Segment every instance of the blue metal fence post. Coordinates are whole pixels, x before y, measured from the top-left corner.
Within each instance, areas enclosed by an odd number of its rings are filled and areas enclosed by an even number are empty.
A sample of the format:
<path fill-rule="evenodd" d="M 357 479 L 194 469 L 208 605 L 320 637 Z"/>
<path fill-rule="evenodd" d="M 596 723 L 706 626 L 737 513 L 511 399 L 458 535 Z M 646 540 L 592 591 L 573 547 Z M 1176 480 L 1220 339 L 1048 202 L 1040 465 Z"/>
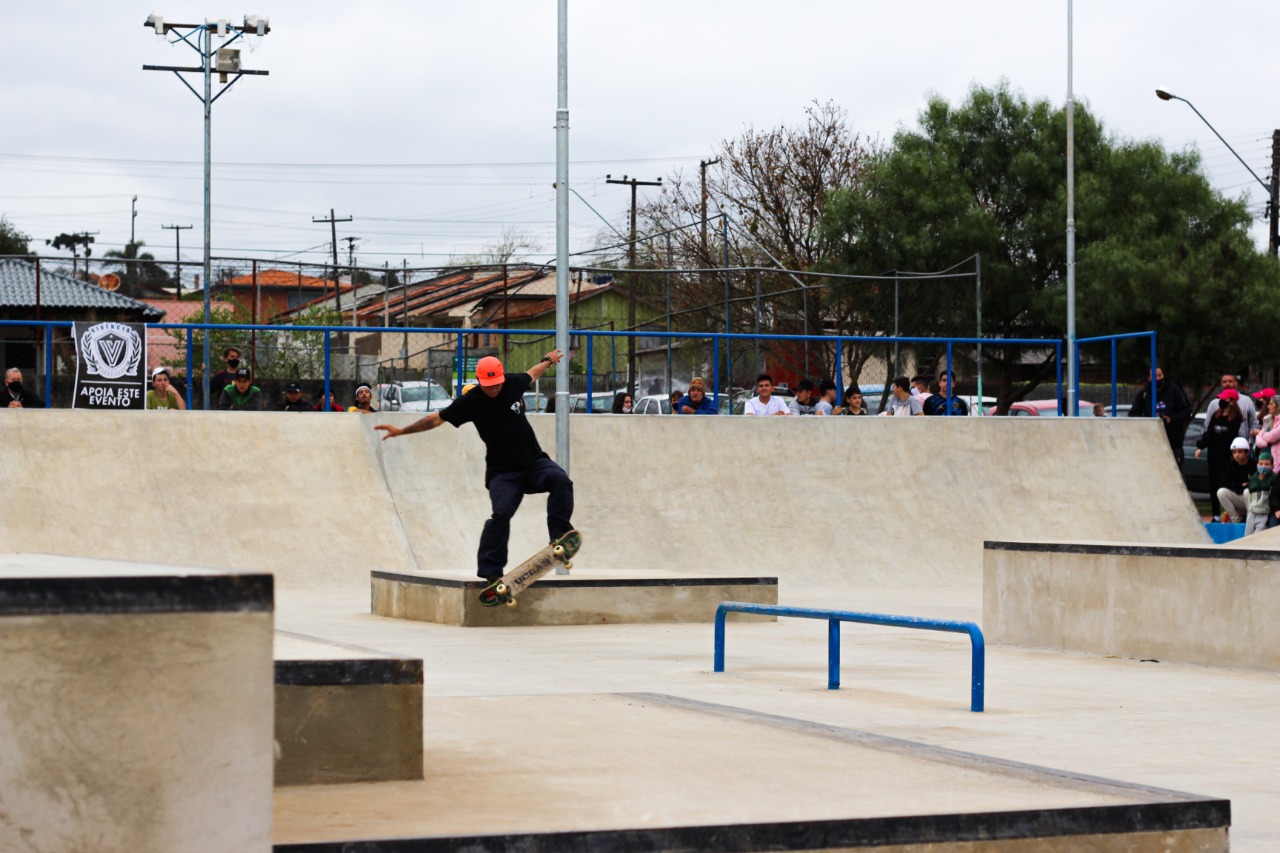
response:
<path fill-rule="evenodd" d="M 327 412 L 331 411 L 330 401 L 332 392 L 331 381 L 331 339 L 330 332 L 327 328 L 324 332 L 323 348 L 324 378 L 324 394 L 322 411 Z"/>
<path fill-rule="evenodd" d="M 971 626 L 968 631 L 971 641 L 971 712 L 984 712 L 985 652 L 985 645 L 982 633 L 976 626 Z"/>
<path fill-rule="evenodd" d="M 840 620 L 832 618 L 828 620 L 828 689 L 832 690 L 839 689 L 840 685 Z"/>
<path fill-rule="evenodd" d="M 595 335 L 590 332 L 586 332 L 587 343 L 586 362 L 586 412 L 590 413 L 594 412 L 592 401 L 593 399 L 593 387 L 594 361 L 593 348 Z"/>
<path fill-rule="evenodd" d="M 1117 411 L 1117 341 L 1114 337 L 1110 342 L 1111 358 L 1110 370 L 1111 376 L 1111 417 L 1116 417 Z"/>
<path fill-rule="evenodd" d="M 837 387 L 838 400 L 838 404 L 844 403 L 844 388 L 842 372 L 842 339 L 837 337 L 835 341 L 835 362 L 834 381 Z"/>
<path fill-rule="evenodd" d="M 1055 341 L 1055 358 L 1057 378 L 1056 379 L 1057 401 L 1057 411 L 1062 415 L 1063 389 L 1063 385 L 1062 346 L 1061 341 Z"/>
<path fill-rule="evenodd" d="M 191 326 L 187 326 L 186 331 L 186 404 L 189 411 L 193 408 L 193 391 L 192 387 L 193 377 L 193 367 L 194 355 L 193 350 L 194 330 Z"/>
<path fill-rule="evenodd" d="M 1073 388 L 1074 392 L 1073 398 L 1076 402 L 1076 410 L 1067 414 L 1074 417 L 1079 415 L 1080 359 L 1080 354 L 1078 342 L 1077 345 L 1071 348 L 1073 360 L 1073 370 L 1072 375 L 1074 384 Z"/>
<path fill-rule="evenodd" d="M 716 335 L 713 339 L 713 367 L 712 371 L 713 387 L 713 402 L 718 408 L 719 402 L 719 389 L 718 385 L 720 336 Z"/>
<path fill-rule="evenodd" d="M 45 330 L 44 343 L 45 367 L 44 388 L 45 408 L 51 408 L 52 364 L 52 324 L 45 324 Z M 73 396 L 74 394 L 74 384 L 73 386 Z"/>
<path fill-rule="evenodd" d="M 727 609 L 722 605 L 717 607 L 714 629 L 714 639 L 713 672 L 724 672 L 725 654 L 725 624 Z"/>
<path fill-rule="evenodd" d="M 952 368 L 953 358 L 953 342 L 948 340 L 946 346 L 946 364 L 945 369 L 948 382 L 948 394 L 945 404 L 945 416 L 951 416 L 952 412 L 952 402 L 955 395 L 954 380 L 954 376 Z"/>
<path fill-rule="evenodd" d="M 1151 416 L 1154 418 L 1158 417 L 1156 394 L 1156 371 L 1157 367 L 1156 346 L 1156 332 L 1151 332 L 1150 357 L 1150 383 L 1149 402 L 1151 410 Z"/>
<path fill-rule="evenodd" d="M 455 397 L 461 395 L 461 390 L 464 384 L 464 334 L 459 332 L 457 338 L 455 376 L 455 386 L 454 393 Z"/>

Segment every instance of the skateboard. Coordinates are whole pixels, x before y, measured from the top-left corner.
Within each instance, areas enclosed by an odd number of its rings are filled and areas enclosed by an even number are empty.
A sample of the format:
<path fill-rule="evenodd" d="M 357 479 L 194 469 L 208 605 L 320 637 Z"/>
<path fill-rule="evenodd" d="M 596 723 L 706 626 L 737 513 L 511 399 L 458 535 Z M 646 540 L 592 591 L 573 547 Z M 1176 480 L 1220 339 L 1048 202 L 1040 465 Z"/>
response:
<path fill-rule="evenodd" d="M 485 606 L 496 606 L 501 603 L 511 607 L 517 606 L 516 596 L 543 576 L 558 564 L 563 564 L 566 570 L 572 567 L 572 558 L 581 548 L 583 537 L 580 531 L 571 530 L 548 545 L 502 577 L 485 587 L 480 594 L 480 603 Z"/>

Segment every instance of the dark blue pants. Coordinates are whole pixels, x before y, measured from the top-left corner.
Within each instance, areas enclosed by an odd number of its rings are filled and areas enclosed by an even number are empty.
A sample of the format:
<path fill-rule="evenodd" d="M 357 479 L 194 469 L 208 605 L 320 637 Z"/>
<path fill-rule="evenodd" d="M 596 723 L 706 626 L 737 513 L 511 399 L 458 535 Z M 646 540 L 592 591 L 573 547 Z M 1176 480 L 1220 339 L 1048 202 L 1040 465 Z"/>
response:
<path fill-rule="evenodd" d="M 550 458 L 542 458 L 523 471 L 496 474 L 487 482 L 493 514 L 484 524 L 478 551 L 478 575 L 483 578 L 493 579 L 501 576 L 507 564 L 510 522 L 526 494 L 548 493 L 547 520 L 549 542 L 573 529 L 571 519 L 573 508 L 573 484 L 566 472 Z"/>

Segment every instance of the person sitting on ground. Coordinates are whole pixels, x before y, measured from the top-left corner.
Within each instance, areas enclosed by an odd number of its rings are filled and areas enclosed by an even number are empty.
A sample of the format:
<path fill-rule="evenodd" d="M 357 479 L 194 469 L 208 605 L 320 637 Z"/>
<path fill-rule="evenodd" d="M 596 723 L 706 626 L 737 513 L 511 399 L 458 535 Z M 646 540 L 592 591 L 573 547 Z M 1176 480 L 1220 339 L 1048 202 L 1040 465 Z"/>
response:
<path fill-rule="evenodd" d="M 45 408 L 42 400 L 23 386 L 23 376 L 20 369 L 13 367 L 6 370 L 5 382 L 8 393 L 7 408 Z"/>
<path fill-rule="evenodd" d="M 1268 528 L 1272 518 L 1276 518 L 1279 507 L 1272 507 L 1272 491 L 1280 499 L 1280 490 L 1274 490 L 1275 475 L 1272 469 L 1272 457 L 1269 452 L 1264 451 L 1259 454 L 1256 471 L 1249 479 L 1246 492 L 1247 510 L 1245 522 L 1245 536 Z"/>
<path fill-rule="evenodd" d="M 298 412 L 304 412 L 311 411 L 312 408 L 310 403 L 302 397 L 302 390 L 299 384 L 295 382 L 290 382 L 286 387 L 283 401 L 278 405 L 279 411 Z"/>
<path fill-rule="evenodd" d="M 611 411 L 614 414 L 631 414 L 633 406 L 633 399 L 631 394 L 624 392 L 620 392 L 615 395 Z"/>
<path fill-rule="evenodd" d="M 882 414 L 889 416 L 923 416 L 923 404 L 920 398 L 910 393 L 910 382 L 906 376 L 900 376 L 893 379 L 891 395 L 887 402 L 886 410 Z"/>
<path fill-rule="evenodd" d="M 769 416 L 778 415 L 789 416 L 793 414 L 785 402 L 780 398 L 773 395 L 773 380 L 769 374 L 763 373 L 757 377 L 756 384 L 757 395 L 747 400 L 744 406 L 744 415 L 753 416 Z"/>
<path fill-rule="evenodd" d="M 796 389 L 796 396 L 789 401 L 788 405 L 793 415 L 814 415 L 816 407 L 816 400 L 813 393 L 815 387 L 812 380 L 805 378 L 798 383 Z"/>
<path fill-rule="evenodd" d="M 865 406 L 862 393 L 857 385 L 851 385 L 846 389 L 843 399 L 843 406 L 837 410 L 837 414 L 841 415 L 850 416 L 869 415 L 869 412 Z"/>
<path fill-rule="evenodd" d="M 186 406 L 180 394 L 172 387 L 168 368 L 159 365 L 152 373 L 152 379 L 153 389 L 147 391 L 145 399 L 145 408 L 149 410 L 185 410 Z"/>
<path fill-rule="evenodd" d="M 1216 489 L 1216 496 L 1222 509 L 1221 521 L 1225 523 L 1231 521 L 1243 523 L 1247 510 L 1247 501 L 1245 494 L 1249 479 L 1256 471 L 1256 465 L 1251 458 L 1249 444 L 1246 439 L 1237 436 L 1230 445 L 1231 459 L 1224 469 L 1219 481 L 1220 487 Z"/>
<path fill-rule="evenodd" d="M 371 414 L 376 413 L 376 409 L 372 406 L 372 389 L 367 385 L 362 384 L 357 387 L 354 396 L 355 404 L 347 410 L 351 412 L 366 414 Z"/>
<path fill-rule="evenodd" d="M 702 377 L 694 377 L 690 383 L 688 393 L 678 401 L 675 410 L 678 414 L 709 415 L 718 415 L 718 408 L 705 394 L 705 383 Z"/>
<path fill-rule="evenodd" d="M 837 400 L 837 387 L 831 379 L 823 379 L 819 385 L 819 393 L 814 412 L 814 416 L 828 416 L 840 413 L 840 409 L 836 406 Z"/>
<path fill-rule="evenodd" d="M 237 369 L 233 382 L 223 389 L 217 408 L 221 410 L 248 411 L 261 411 L 261 393 L 259 388 L 252 384 L 252 374 L 248 367 L 241 367 Z"/>
<path fill-rule="evenodd" d="M 345 409 L 336 402 L 336 396 L 331 390 L 328 395 L 328 407 L 326 408 L 324 400 L 318 400 L 314 407 L 314 411 L 319 412 L 327 411 L 330 412 L 345 412 Z"/>
<path fill-rule="evenodd" d="M 1231 449 L 1237 438 L 1243 439 L 1247 433 L 1244 417 L 1237 403 L 1239 395 L 1235 389 L 1227 388 L 1220 393 L 1217 401 L 1220 405 L 1214 408 L 1212 415 L 1206 419 L 1204 432 L 1196 441 L 1195 459 L 1199 459 L 1207 449 L 1207 470 L 1209 484 L 1217 483 L 1231 458 Z M 1222 509 L 1215 490 L 1210 493 L 1211 515 L 1214 519 L 1220 516 Z"/>
<path fill-rule="evenodd" d="M 679 414 L 679 405 L 683 393 L 677 390 L 672 390 L 669 395 L 669 414 Z"/>
<path fill-rule="evenodd" d="M 968 404 L 962 399 L 953 395 L 951 377 L 944 371 L 938 375 L 938 393 L 930 395 L 923 403 L 923 412 L 929 416 L 946 416 L 949 408 L 951 416 L 968 416 L 969 412 Z"/>

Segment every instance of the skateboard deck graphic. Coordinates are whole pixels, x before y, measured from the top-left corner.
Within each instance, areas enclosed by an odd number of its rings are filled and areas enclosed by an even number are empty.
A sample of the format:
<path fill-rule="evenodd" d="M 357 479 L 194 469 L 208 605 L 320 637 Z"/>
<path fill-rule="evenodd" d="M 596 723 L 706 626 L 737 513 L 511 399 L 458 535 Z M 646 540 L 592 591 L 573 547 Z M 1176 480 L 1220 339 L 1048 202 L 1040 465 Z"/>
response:
<path fill-rule="evenodd" d="M 487 606 L 495 606 L 501 603 L 513 607 L 517 604 L 516 596 L 559 564 L 568 569 L 572 567 L 572 558 L 581 548 L 583 537 L 580 531 L 571 530 L 538 552 L 505 575 L 484 588 L 480 594 L 480 604 Z"/>

